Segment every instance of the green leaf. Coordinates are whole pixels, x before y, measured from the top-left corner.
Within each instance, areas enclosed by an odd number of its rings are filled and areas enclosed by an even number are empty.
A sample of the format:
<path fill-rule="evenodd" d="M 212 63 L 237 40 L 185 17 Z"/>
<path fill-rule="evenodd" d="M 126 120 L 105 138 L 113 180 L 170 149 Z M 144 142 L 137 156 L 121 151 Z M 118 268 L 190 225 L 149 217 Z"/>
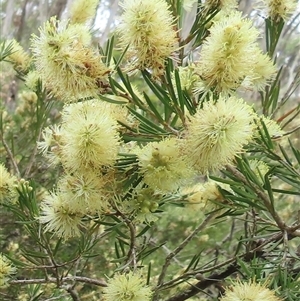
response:
<path fill-rule="evenodd" d="M 193 256 L 191 260 L 186 268 L 183 273 L 184 273 L 188 272 L 193 266 L 193 269 L 197 269 L 196 268 L 199 262 L 202 252 L 201 250 L 200 252 L 199 252 Z"/>
<path fill-rule="evenodd" d="M 120 101 L 113 99 L 112 99 L 108 97 L 103 95 L 99 95 L 99 97 L 100 99 L 109 103 L 110 103 L 121 105 L 129 103 L 126 101 Z"/>
<path fill-rule="evenodd" d="M 146 133 L 157 134 L 168 134 L 168 132 L 153 122 L 147 118 L 143 116 L 139 113 L 137 112 L 133 109 L 129 107 L 128 108 L 128 109 L 133 115 L 137 117 L 137 118 L 141 123 L 141 125 L 146 132 Z"/>
<path fill-rule="evenodd" d="M 5 41 L 1 43 L 0 52 L 0 62 L 3 61 L 5 61 L 7 57 L 13 53 L 14 53 L 13 51 L 13 47 L 14 43 L 12 41 L 9 43 L 6 42 L 8 41 Z"/>
<path fill-rule="evenodd" d="M 150 225 L 146 225 L 136 236 L 137 237 L 139 237 L 146 233 L 151 227 Z"/>
<path fill-rule="evenodd" d="M 146 101 L 149 107 L 155 116 L 158 121 L 159 122 L 163 125 L 165 122 L 163 118 L 162 118 L 160 113 L 159 113 L 154 105 L 147 94 L 144 92 L 143 94 Z"/>
<path fill-rule="evenodd" d="M 147 250 L 144 250 L 137 255 L 137 257 L 140 259 L 138 260 L 142 260 L 144 259 L 153 253 L 157 250 L 161 248 L 165 243 L 161 243 L 160 245 L 154 247 Z"/>

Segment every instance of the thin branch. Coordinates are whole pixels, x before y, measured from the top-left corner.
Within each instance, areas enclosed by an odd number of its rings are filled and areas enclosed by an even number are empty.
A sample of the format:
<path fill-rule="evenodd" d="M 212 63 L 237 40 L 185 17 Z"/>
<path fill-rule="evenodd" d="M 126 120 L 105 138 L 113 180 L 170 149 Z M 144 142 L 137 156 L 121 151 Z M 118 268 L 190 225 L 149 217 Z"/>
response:
<path fill-rule="evenodd" d="M 256 247 L 245 253 L 230 259 L 218 265 L 205 270 L 195 271 L 192 273 L 187 273 L 179 278 L 185 278 L 189 275 L 191 276 L 195 276 L 195 273 L 199 274 L 201 279 L 197 284 L 192 286 L 188 289 L 166 300 L 167 301 L 183 301 L 188 299 L 193 296 L 212 285 L 217 283 L 238 271 L 239 267 L 236 261 L 238 257 L 248 262 L 254 258 L 263 257 L 265 253 L 262 248 L 272 242 L 276 242 L 283 239 L 289 240 L 293 239 L 296 235 L 287 235 L 284 239 L 284 235 L 283 231 L 278 233 L 272 236 L 272 237 L 261 242 L 257 242 Z M 215 270 L 228 264 L 230 264 L 225 271 L 220 274 L 214 273 L 208 277 L 203 277 L 203 274 L 206 272 Z M 169 283 L 165 283 L 164 286 L 171 283 L 171 280 Z M 174 280 L 178 280 L 178 278 Z"/>
<path fill-rule="evenodd" d="M 129 219 L 124 216 L 124 220 L 128 227 L 130 231 L 130 248 L 128 252 L 128 264 L 133 264 L 134 269 L 136 269 L 137 264 L 136 255 L 136 230 L 133 224 Z"/>
<path fill-rule="evenodd" d="M 191 288 L 183 292 L 168 299 L 166 300 L 169 301 L 182 301 L 186 300 L 195 295 L 199 292 L 205 289 L 211 285 L 220 281 L 231 275 L 237 271 L 238 267 L 234 265 L 230 265 L 225 271 L 219 274 L 215 273 L 205 279 L 200 281 L 195 285 L 191 286 Z"/>
<path fill-rule="evenodd" d="M 128 266 L 133 265 L 133 267 L 135 270 L 137 266 L 136 251 L 136 230 L 131 220 L 126 217 L 117 207 L 115 203 L 114 206 L 116 210 L 118 215 L 120 215 L 126 224 L 129 229 L 130 235 L 130 245 L 129 250 L 127 254 L 127 260 L 125 266 L 123 266 L 123 269 Z"/>
<path fill-rule="evenodd" d="M 292 82 L 287 89 L 285 93 L 281 99 L 278 106 L 277 107 L 271 115 L 271 117 L 275 116 L 275 115 L 282 107 L 287 101 L 289 98 L 299 85 L 300 83 L 300 68 L 299 68 L 296 73 Z"/>
<path fill-rule="evenodd" d="M 162 244 L 162 248 L 164 252 L 168 255 L 172 252 L 171 251 L 167 246 L 163 245 Z M 184 264 L 179 261 L 175 256 L 173 259 L 178 265 L 179 266 L 182 268 L 184 268 Z M 157 244 L 157 243 L 152 237 L 149 242 L 154 246 L 158 245 Z"/>
<path fill-rule="evenodd" d="M 197 274 L 202 275 L 224 267 L 230 264 L 234 264 L 236 262 L 237 258 L 244 258 L 246 261 L 253 257 L 259 251 L 262 255 L 263 253 L 262 248 L 270 243 L 275 242 L 276 242 L 282 239 L 283 234 L 284 233 L 280 232 L 273 235 L 268 239 L 256 241 L 258 242 L 252 245 L 256 247 L 254 247 L 248 251 L 242 254 L 233 257 L 217 265 L 214 265 L 208 268 L 204 269 L 196 269 L 190 272 L 185 273 L 180 276 L 177 278 L 164 283 L 160 288 L 160 289 L 164 288 L 164 289 L 169 287 L 180 280 L 189 277 L 197 275 Z M 297 235 L 294 235 L 290 237 L 294 237 Z"/>
<path fill-rule="evenodd" d="M 82 282 L 98 286 L 105 287 L 107 286 L 107 283 L 103 280 L 98 280 L 80 276 L 69 276 L 61 278 L 61 283 L 65 282 L 72 281 Z M 51 277 L 47 279 L 24 279 L 12 280 L 8 283 L 11 285 L 25 285 L 34 284 L 53 283 L 57 283 L 57 279 L 53 277 Z"/>
<path fill-rule="evenodd" d="M 73 301 L 80 301 L 80 298 L 76 290 L 71 286 L 67 288 L 66 289 L 66 290 L 70 295 L 71 296 Z"/>
<path fill-rule="evenodd" d="M 194 237 L 209 224 L 209 223 L 216 215 L 216 213 L 212 213 L 206 217 L 204 221 L 200 223 L 197 227 L 181 244 L 172 252 L 166 257 L 164 265 L 163 265 L 161 273 L 158 280 L 157 287 L 161 286 L 165 277 L 167 270 L 172 260 L 177 254 L 181 252 L 192 239 Z"/>
<path fill-rule="evenodd" d="M 237 178 L 242 181 L 245 185 L 250 185 L 259 198 L 262 200 L 268 211 L 271 214 L 277 225 L 282 231 L 284 231 L 286 227 L 286 225 L 275 210 L 267 194 L 266 194 L 258 188 L 255 184 L 248 181 L 245 176 L 234 167 L 227 164 L 226 169 L 229 171 Z"/>
<path fill-rule="evenodd" d="M 4 138 L 3 134 L 1 133 L 0 132 L 1 140 L 8 155 L 11 161 L 14 168 L 16 174 L 18 178 L 21 178 L 21 176 L 18 166 L 10 149 Z"/>

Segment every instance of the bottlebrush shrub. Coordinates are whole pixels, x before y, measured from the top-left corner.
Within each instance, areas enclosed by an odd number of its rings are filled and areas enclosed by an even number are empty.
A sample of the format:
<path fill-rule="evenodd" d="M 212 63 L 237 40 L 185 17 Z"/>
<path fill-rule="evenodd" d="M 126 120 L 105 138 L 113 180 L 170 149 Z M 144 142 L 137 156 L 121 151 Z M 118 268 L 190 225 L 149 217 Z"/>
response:
<path fill-rule="evenodd" d="M 237 10 L 238 1 L 167 1 L 125 0 L 120 2 L 119 18 L 103 49 L 94 44 L 96 32 L 90 24 L 96 13 L 97 2 L 77 0 L 71 5 L 68 20 L 52 17 L 40 26 L 38 33 L 32 35 L 28 52 L 15 40 L 1 41 L 1 65 L 7 76 L 0 77 L 3 84 L 0 125 L 1 140 L 0 189 L 1 223 L 0 292 L 2 300 L 70 300 L 143 301 L 222 300 L 227 301 L 300 300 L 299 261 L 299 243 L 300 229 L 298 209 L 300 200 L 299 101 L 299 72 L 289 63 L 297 39 L 299 19 L 291 15 L 296 7 L 296 1 L 261 1 L 247 14 Z M 13 71 L 17 81 L 15 98 L 10 98 L 9 79 Z"/>

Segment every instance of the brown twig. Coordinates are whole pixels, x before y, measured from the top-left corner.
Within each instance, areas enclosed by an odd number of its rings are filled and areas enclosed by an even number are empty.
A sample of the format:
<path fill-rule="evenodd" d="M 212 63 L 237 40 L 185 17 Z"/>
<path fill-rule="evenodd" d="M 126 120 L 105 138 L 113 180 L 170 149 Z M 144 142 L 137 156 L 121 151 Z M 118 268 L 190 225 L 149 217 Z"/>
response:
<path fill-rule="evenodd" d="M 16 174 L 18 178 L 21 178 L 21 175 L 17 164 L 14 158 L 14 156 L 7 143 L 6 142 L 2 133 L 0 133 L 1 139 L 1 140 L 8 155 L 11 161 L 14 168 Z"/>
<path fill-rule="evenodd" d="M 172 259 L 183 250 L 190 241 L 202 230 L 203 230 L 216 215 L 216 213 L 212 213 L 206 217 L 205 220 L 200 223 L 196 228 L 185 240 L 181 242 L 179 246 L 176 248 L 166 257 L 165 262 L 162 268 L 161 274 L 160 274 L 158 279 L 157 288 L 158 288 L 162 285 L 168 268 L 171 263 Z M 157 298 L 157 294 L 156 293 L 153 299 Z M 155 291 L 158 293 L 158 290 Z"/>
<path fill-rule="evenodd" d="M 201 276 L 201 280 L 186 290 L 166 300 L 167 301 L 182 301 L 186 300 L 212 285 L 213 284 L 218 284 L 222 280 L 236 272 L 240 269 L 237 263 L 237 258 L 240 258 L 247 262 L 251 261 L 254 258 L 266 256 L 263 247 L 273 242 L 277 242 L 283 239 L 284 234 L 282 231 L 271 236 L 270 238 L 263 241 L 257 241 L 255 245 L 256 247 L 245 253 L 230 259 L 216 266 L 207 269 L 186 273 L 178 278 L 164 284 L 163 287 L 169 286 L 174 283 L 178 282 L 178 280 L 186 278 L 189 276 L 194 276 L 197 280 L 197 274 Z M 225 271 L 220 273 L 214 273 L 207 277 L 202 276 L 204 273 L 213 271 L 227 265 L 230 264 Z M 294 235 L 289 235 L 284 239 L 290 240 L 294 238 Z"/>
<path fill-rule="evenodd" d="M 107 283 L 103 280 L 98 280 L 80 276 L 69 276 L 61 278 L 61 283 L 72 281 L 82 282 L 98 286 L 105 287 L 107 286 Z M 53 277 L 49 277 L 51 278 L 43 279 L 24 279 L 12 280 L 8 283 L 11 285 L 25 285 L 34 284 L 53 283 L 57 283 L 57 279 Z"/>

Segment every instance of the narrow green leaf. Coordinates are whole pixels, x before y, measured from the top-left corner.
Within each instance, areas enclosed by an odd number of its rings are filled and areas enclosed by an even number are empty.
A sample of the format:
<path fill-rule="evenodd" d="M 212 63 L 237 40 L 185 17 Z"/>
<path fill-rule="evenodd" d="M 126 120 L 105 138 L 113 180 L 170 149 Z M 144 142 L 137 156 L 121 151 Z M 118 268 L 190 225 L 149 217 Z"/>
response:
<path fill-rule="evenodd" d="M 114 35 L 112 35 L 110 39 L 108 39 L 106 46 L 105 57 L 106 55 L 106 65 L 109 66 L 110 66 L 111 60 L 112 60 L 112 56 L 114 48 Z"/>
<path fill-rule="evenodd" d="M 265 188 L 267 191 L 268 195 L 274 209 L 274 197 L 271 185 L 269 179 L 268 174 L 266 174 L 265 177 Z"/>
<path fill-rule="evenodd" d="M 164 120 L 161 116 L 161 115 L 157 110 L 155 106 L 149 97 L 146 93 L 143 93 L 145 99 L 149 107 L 154 114 L 158 121 L 162 124 L 164 124 Z"/>
<path fill-rule="evenodd" d="M 120 101 L 113 99 L 112 99 L 108 97 L 103 95 L 99 95 L 99 97 L 100 99 L 109 103 L 118 104 L 118 105 L 127 104 L 128 102 L 124 100 L 125 101 Z"/>
<path fill-rule="evenodd" d="M 146 233 L 151 227 L 150 225 L 146 225 L 136 236 L 137 237 L 139 237 Z"/>
<path fill-rule="evenodd" d="M 151 132 L 149 133 L 155 133 L 166 134 L 169 132 L 167 132 L 162 128 L 158 125 L 153 122 L 147 118 L 143 116 L 139 113 L 137 112 L 133 109 L 129 107 L 128 106 L 128 110 L 135 116 L 139 119 L 141 123 L 148 127 Z M 152 131 L 155 129 L 157 131 Z"/>

